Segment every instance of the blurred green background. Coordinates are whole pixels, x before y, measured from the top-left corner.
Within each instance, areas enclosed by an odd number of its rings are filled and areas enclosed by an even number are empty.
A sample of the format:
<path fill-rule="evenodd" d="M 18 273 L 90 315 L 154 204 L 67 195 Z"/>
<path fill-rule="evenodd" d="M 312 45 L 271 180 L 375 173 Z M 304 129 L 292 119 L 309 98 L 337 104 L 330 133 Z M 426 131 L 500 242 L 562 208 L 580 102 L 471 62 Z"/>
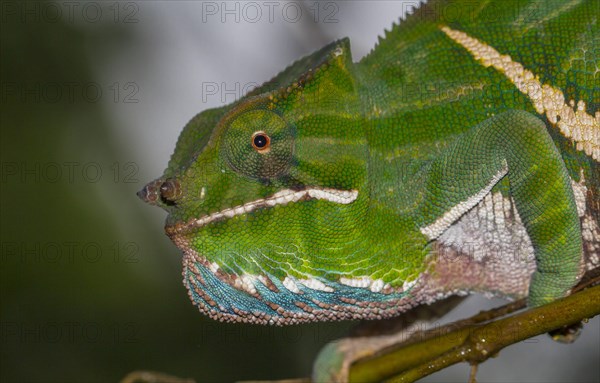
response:
<path fill-rule="evenodd" d="M 1 2 L 1 184 L 1 302 L 1 330 L 0 381 L 5 382 L 115 382 L 133 370 L 153 370 L 207 382 L 308 376 L 313 358 L 323 344 L 344 334 L 351 323 L 307 325 L 283 328 L 221 324 L 204 318 L 189 301 L 181 282 L 180 253 L 163 233 L 164 212 L 142 204 L 134 194 L 147 182 L 161 174 L 181 128 L 197 111 L 232 101 L 223 90 L 243 91 L 246 85 L 265 81 L 293 60 L 335 39 L 351 33 L 356 59 L 366 53 L 384 27 L 389 26 L 405 10 L 398 3 L 380 2 L 377 9 L 365 2 L 298 3 L 309 14 L 319 8 L 321 14 L 295 22 L 281 20 L 246 23 L 234 20 L 205 19 L 207 8 L 200 3 L 132 2 Z M 480 381 L 519 380 L 526 376 L 541 377 L 534 371 L 528 375 L 524 364 L 511 371 L 511 363 L 544 363 L 548 379 L 556 381 L 582 381 L 598 379 L 599 336 L 597 319 L 586 328 L 583 339 L 569 349 L 538 338 L 528 344 L 516 346 L 481 368 Z M 468 368 L 459 365 L 430 381 L 466 380 Z M 207 82 L 222 87 L 217 95 L 201 91 Z M 367 10 L 386 19 L 367 18 Z M 324 23 L 333 10 L 335 23 Z M 562 358 L 568 368 L 553 365 Z"/>

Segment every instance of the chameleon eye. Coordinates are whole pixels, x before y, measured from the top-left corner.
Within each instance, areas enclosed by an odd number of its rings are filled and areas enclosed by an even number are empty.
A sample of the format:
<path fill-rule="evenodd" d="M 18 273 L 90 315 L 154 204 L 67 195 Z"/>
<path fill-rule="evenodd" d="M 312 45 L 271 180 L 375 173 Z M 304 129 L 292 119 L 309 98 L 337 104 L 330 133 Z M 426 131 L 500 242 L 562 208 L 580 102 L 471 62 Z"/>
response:
<path fill-rule="evenodd" d="M 294 142 L 293 127 L 279 115 L 273 111 L 261 109 L 256 109 L 239 113 L 230 121 L 221 141 L 221 152 L 230 167 L 235 171 L 251 178 L 262 179 L 268 179 L 280 176 L 287 172 L 292 161 L 294 150 Z"/>
<path fill-rule="evenodd" d="M 270 143 L 271 139 L 270 138 L 266 133 L 262 131 L 258 131 L 253 134 L 252 139 L 252 145 L 255 150 L 260 153 L 266 153 L 269 151 L 270 147 Z"/>

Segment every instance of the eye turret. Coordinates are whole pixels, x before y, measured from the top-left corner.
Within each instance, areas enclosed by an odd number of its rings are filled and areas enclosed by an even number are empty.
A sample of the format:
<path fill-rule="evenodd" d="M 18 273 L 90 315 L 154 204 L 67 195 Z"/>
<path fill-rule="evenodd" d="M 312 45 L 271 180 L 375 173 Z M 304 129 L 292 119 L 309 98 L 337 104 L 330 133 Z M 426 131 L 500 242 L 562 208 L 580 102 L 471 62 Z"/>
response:
<path fill-rule="evenodd" d="M 294 136 L 292 126 L 276 113 L 270 110 L 258 109 L 244 112 L 232 119 L 224 135 L 221 145 L 222 152 L 227 162 L 232 169 L 250 178 L 263 179 L 274 178 L 285 174 L 291 163 L 294 151 Z"/>

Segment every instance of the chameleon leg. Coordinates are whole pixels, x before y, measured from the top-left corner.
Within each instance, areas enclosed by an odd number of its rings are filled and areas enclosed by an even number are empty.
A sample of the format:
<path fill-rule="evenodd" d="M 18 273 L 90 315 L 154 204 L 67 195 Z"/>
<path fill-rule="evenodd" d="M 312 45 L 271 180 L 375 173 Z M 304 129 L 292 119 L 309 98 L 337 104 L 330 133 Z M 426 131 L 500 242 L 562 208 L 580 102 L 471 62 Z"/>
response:
<path fill-rule="evenodd" d="M 478 203 L 504 177 L 508 177 L 510 194 L 533 245 L 536 259 L 536 269 L 530 283 L 529 306 L 538 306 L 564 296 L 577 281 L 582 251 L 580 222 L 570 181 L 563 161 L 542 121 L 532 114 L 521 111 L 510 111 L 490 118 L 460 137 L 425 170 L 427 181 L 424 201 L 415 216 L 424 218 L 421 231 L 432 240 L 436 238 L 463 214 Z M 376 355 L 385 349 L 404 340 L 416 325 L 426 327 L 430 319 L 419 321 L 411 316 L 423 309 L 430 310 L 432 306 L 420 306 L 406 313 L 403 318 L 412 318 L 409 326 L 396 334 L 354 338 L 345 338 L 329 344 L 322 349 L 314 365 L 313 374 L 314 381 L 348 381 L 350 366 L 358 360 Z"/>
<path fill-rule="evenodd" d="M 431 164 L 428 174 L 426 198 L 420 211 L 425 219 L 421 231 L 433 240 L 465 212 L 480 201 L 502 177 L 508 177 L 510 194 L 533 245 L 536 262 L 536 270 L 531 278 L 529 290 L 529 306 L 538 306 L 564 296 L 577 281 L 582 253 L 581 228 L 571 184 L 563 161 L 542 121 L 532 114 L 522 111 L 508 111 L 488 119 L 459 138 L 453 145 Z"/>

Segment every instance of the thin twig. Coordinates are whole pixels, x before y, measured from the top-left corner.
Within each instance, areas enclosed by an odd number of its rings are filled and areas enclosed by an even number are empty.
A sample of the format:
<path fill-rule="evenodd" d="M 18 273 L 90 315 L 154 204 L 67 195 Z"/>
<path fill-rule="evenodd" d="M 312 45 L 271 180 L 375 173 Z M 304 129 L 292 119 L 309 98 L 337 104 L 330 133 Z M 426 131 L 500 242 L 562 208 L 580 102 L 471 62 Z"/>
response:
<path fill-rule="evenodd" d="M 470 383 L 477 383 L 476 378 L 476 376 L 478 369 L 479 364 L 472 364 L 470 369 L 469 382 Z"/>

